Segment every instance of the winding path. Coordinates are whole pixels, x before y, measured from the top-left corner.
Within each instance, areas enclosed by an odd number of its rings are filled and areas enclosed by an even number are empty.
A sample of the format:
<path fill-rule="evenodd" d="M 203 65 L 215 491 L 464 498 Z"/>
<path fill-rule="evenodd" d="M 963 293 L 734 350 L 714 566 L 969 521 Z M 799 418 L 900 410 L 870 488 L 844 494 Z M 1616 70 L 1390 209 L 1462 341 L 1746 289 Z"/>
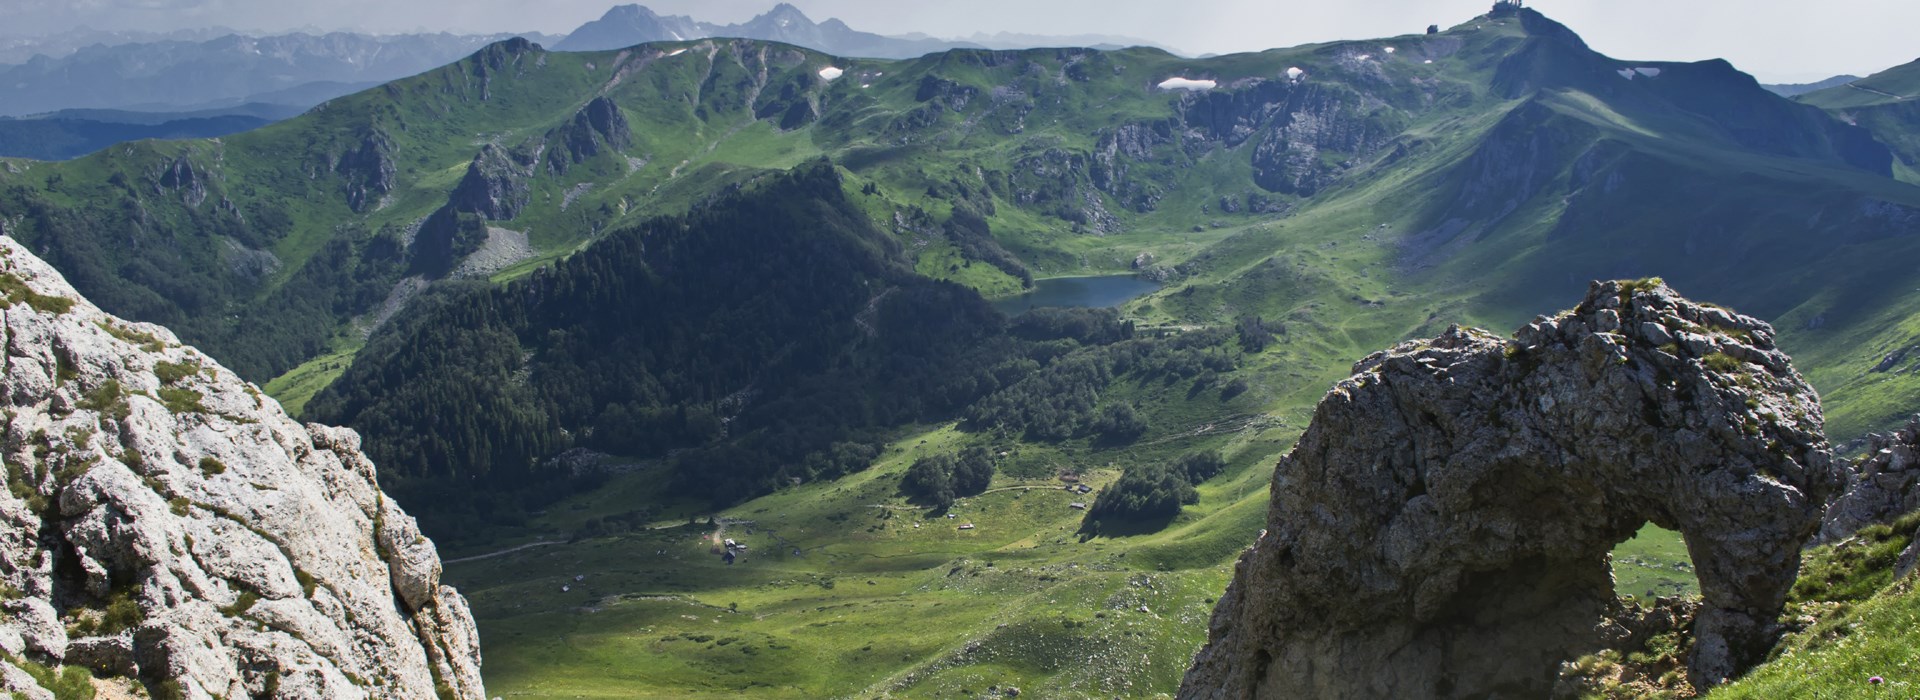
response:
<path fill-rule="evenodd" d="M 482 560 L 501 556 L 537 547 L 565 544 L 561 541 L 539 541 L 484 554 L 443 561 L 443 565 L 448 565 Z"/>

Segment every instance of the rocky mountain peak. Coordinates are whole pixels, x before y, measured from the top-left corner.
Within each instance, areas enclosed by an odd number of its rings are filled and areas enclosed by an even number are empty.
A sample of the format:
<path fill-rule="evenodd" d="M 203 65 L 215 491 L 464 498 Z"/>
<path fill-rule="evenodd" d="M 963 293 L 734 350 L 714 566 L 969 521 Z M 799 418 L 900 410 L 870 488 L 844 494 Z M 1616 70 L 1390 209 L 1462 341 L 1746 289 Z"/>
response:
<path fill-rule="evenodd" d="M 783 2 L 776 5 L 768 12 L 762 16 L 776 21 L 785 20 L 813 23 L 804 12 L 790 3 Z"/>
<path fill-rule="evenodd" d="M 1468 697 L 1549 695 L 1561 663 L 1600 648 L 1600 623 L 1615 600 L 1608 553 L 1650 521 L 1687 537 L 1704 593 L 1688 675 L 1696 687 L 1710 687 L 1762 661 L 1777 637 L 1774 625 L 1797 573 L 1800 553 L 1840 481 L 1825 439 L 1818 397 L 1773 342 L 1773 330 L 1762 321 L 1684 299 L 1658 281 L 1595 283 L 1576 309 L 1527 324 L 1510 339 L 1458 326 L 1431 340 L 1406 343 L 1363 359 L 1319 404 L 1310 428 L 1275 470 L 1267 528 L 1241 560 L 1211 623 L 1210 640 L 1188 672 L 1180 697 Z"/>
<path fill-rule="evenodd" d="M 624 5 L 617 5 L 609 9 L 603 16 L 602 20 L 626 20 L 657 19 L 659 15 L 646 6 L 637 4 L 628 4 Z"/>
<path fill-rule="evenodd" d="M 483 698 L 477 632 L 464 598 L 440 582 L 441 560 L 410 517 L 383 496 L 353 431 L 298 423 L 258 390 L 161 327 L 118 320 L 79 297 L 61 276 L 12 239 L 0 237 L 0 325 L 6 356 L 0 384 L 8 488 L 0 503 L 0 690 L 37 700 L 54 698 L 27 669 L 64 666 L 87 668 L 105 697 L 256 698 Z"/>

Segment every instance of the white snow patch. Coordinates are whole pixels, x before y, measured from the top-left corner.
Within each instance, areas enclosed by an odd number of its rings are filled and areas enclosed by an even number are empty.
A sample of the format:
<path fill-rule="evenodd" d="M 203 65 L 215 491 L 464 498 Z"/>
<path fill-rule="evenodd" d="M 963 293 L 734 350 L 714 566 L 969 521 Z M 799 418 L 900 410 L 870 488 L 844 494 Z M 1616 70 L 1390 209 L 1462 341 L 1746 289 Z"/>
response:
<path fill-rule="evenodd" d="M 671 57 L 680 55 L 685 53 L 689 49 L 684 48 L 680 48 L 670 52 L 665 55 Z"/>
<path fill-rule="evenodd" d="M 1428 59 L 1423 61 L 1424 64 L 1432 64 L 1434 60 Z"/>
<path fill-rule="evenodd" d="M 1179 89 L 1193 91 L 1202 91 L 1214 89 L 1218 85 L 1217 81 L 1204 79 L 1192 79 L 1181 77 L 1173 77 L 1158 84 L 1158 88 L 1168 90 Z"/>
<path fill-rule="evenodd" d="M 1371 54 L 1362 54 L 1355 57 L 1360 61 L 1365 61 L 1370 60 L 1373 58 Z"/>
<path fill-rule="evenodd" d="M 1631 80 L 1635 77 L 1636 73 L 1633 69 L 1621 69 L 1616 72 L 1624 78 L 1624 79 Z"/>
<path fill-rule="evenodd" d="M 871 84 L 862 84 L 860 87 L 863 89 L 869 89 L 871 86 Z"/>
<path fill-rule="evenodd" d="M 818 74 L 822 79 L 831 82 L 841 77 L 845 71 L 837 67 L 829 66 L 820 70 Z"/>
<path fill-rule="evenodd" d="M 1651 78 L 1659 76 L 1662 72 L 1661 69 L 1653 67 L 1638 67 L 1633 70 L 1641 75 Z"/>
<path fill-rule="evenodd" d="M 1306 73 L 1303 69 L 1296 67 L 1289 67 L 1286 72 L 1287 77 L 1291 80 L 1298 80 Z"/>
<path fill-rule="evenodd" d="M 1389 46 L 1384 48 L 1384 52 L 1391 55 L 1397 52 L 1397 48 Z"/>

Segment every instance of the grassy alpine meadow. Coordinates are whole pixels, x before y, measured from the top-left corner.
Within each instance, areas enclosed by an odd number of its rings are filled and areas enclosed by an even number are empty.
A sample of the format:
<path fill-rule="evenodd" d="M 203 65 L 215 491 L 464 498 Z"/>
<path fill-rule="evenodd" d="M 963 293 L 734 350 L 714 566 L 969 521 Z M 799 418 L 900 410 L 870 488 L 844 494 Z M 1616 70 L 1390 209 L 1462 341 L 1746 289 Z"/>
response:
<path fill-rule="evenodd" d="M 595 494 L 557 506 L 538 523 L 553 535 L 498 556 L 450 552 L 447 579 L 470 597 L 487 641 L 489 691 L 507 697 L 947 697 L 1014 688 L 1041 696 L 1170 694 L 1203 638 L 1213 602 L 1227 582 L 1227 563 L 1251 540 L 1263 520 L 1265 469 L 1283 444 L 1253 435 L 1225 441 L 1236 468 L 1206 485 L 1202 501 L 1158 533 L 1086 537 L 1076 504 L 1094 499 L 1055 477 L 998 477 L 989 489 L 939 513 L 909 504 L 899 493 L 899 477 L 915 459 L 956 449 L 974 437 L 941 425 L 891 444 L 874 468 L 835 482 L 804 485 L 714 513 L 685 509 L 662 511 L 662 519 L 624 533 L 575 539 L 567 533 L 610 512 L 604 497 L 658 477 L 644 467 Z M 1059 450 L 1017 457 L 1076 471 L 1095 492 L 1118 476 L 1102 456 Z M 722 561 L 725 538 L 748 546 L 732 564 Z"/>

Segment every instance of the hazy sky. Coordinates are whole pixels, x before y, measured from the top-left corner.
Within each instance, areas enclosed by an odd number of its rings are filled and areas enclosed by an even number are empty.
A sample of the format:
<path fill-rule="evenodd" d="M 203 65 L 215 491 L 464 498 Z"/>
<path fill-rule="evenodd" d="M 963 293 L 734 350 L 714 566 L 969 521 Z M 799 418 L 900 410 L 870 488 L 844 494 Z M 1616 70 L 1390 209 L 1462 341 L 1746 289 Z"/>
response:
<path fill-rule="evenodd" d="M 1491 0 L 970 0 L 939 2 L 914 0 L 792 0 L 817 21 L 837 16 L 858 29 L 893 34 L 919 31 L 942 37 L 1001 31 L 1053 34 L 1103 33 L 1145 38 L 1192 53 L 1244 51 L 1337 39 L 1373 38 L 1420 31 L 1429 24 L 1451 25 L 1485 11 Z M 1817 3 L 1780 0 L 1533 0 L 1530 4 L 1577 30 L 1597 49 L 1620 58 L 1675 60 L 1724 58 L 1768 81 L 1815 79 L 1841 73 L 1862 74 L 1920 58 L 1920 0 L 1826 0 Z M 604 13 L 615 0 L 0 0 L 0 35 L 33 34 L 74 28 L 163 30 L 221 25 L 253 31 L 329 29 L 393 32 L 425 30 L 467 32 L 526 31 L 564 33 Z M 736 22 L 769 9 L 775 0 L 654 0 L 643 3 L 664 14 L 687 14 L 707 21 Z"/>

